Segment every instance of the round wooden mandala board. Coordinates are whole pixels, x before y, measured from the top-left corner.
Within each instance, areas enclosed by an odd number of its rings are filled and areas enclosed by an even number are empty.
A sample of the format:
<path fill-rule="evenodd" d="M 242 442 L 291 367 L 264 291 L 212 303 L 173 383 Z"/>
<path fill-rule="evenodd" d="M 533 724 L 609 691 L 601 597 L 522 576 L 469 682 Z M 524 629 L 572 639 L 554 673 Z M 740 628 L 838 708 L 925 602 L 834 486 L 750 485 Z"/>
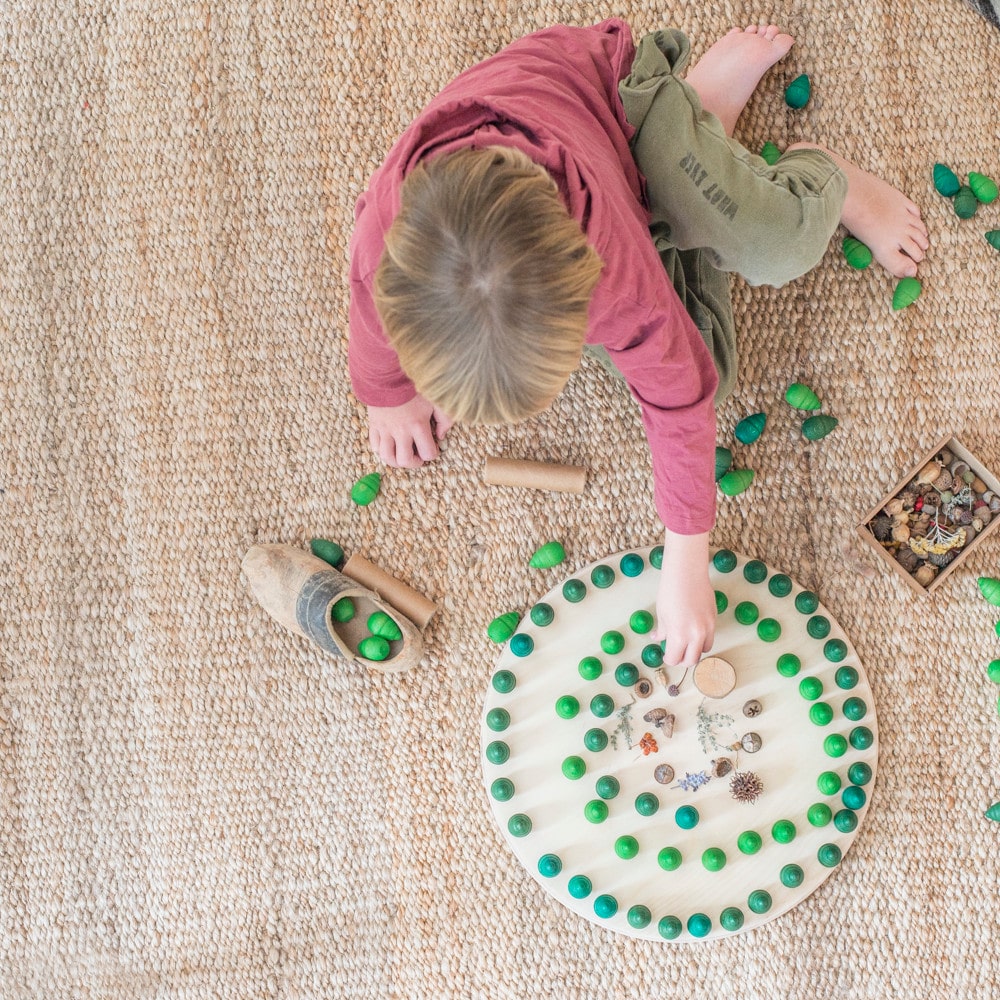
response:
<path fill-rule="evenodd" d="M 874 700 L 862 666 L 849 640 L 816 597 L 780 572 L 724 549 L 713 552 L 710 574 L 720 610 L 711 654 L 735 669 L 736 685 L 722 697 L 708 697 L 681 668 L 663 668 L 648 631 L 655 608 L 661 547 L 624 552 L 590 564 L 549 591 L 524 617 L 498 659 L 485 700 L 481 727 L 483 777 L 497 823 L 515 856 L 545 890 L 577 914 L 610 930 L 641 938 L 696 943 L 748 931 L 788 911 L 818 888 L 845 856 L 864 818 L 875 776 L 878 746 Z M 725 667 L 702 671 L 703 686 L 717 694 L 727 688 Z"/>

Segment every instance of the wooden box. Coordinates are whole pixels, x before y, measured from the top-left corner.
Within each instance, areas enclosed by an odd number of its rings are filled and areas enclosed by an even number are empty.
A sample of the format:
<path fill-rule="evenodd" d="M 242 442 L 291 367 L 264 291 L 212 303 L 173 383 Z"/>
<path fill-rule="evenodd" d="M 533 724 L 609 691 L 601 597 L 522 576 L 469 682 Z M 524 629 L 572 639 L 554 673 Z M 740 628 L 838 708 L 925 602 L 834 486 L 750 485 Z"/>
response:
<path fill-rule="evenodd" d="M 991 519 L 973 539 L 964 546 L 954 560 L 941 569 L 927 586 L 922 585 L 912 574 L 906 571 L 875 537 L 870 526 L 873 519 L 916 478 L 923 468 L 944 450 L 950 451 L 955 457 L 967 463 L 971 470 L 988 488 L 1000 496 L 1000 481 L 953 436 L 949 435 L 939 442 L 935 448 L 921 458 L 879 503 L 868 512 L 857 527 L 857 532 L 862 541 L 871 546 L 881 559 L 906 581 L 917 594 L 929 594 L 938 588 L 950 574 L 962 564 L 970 552 L 978 547 L 984 538 L 1000 527 L 1000 512 L 992 514 Z"/>

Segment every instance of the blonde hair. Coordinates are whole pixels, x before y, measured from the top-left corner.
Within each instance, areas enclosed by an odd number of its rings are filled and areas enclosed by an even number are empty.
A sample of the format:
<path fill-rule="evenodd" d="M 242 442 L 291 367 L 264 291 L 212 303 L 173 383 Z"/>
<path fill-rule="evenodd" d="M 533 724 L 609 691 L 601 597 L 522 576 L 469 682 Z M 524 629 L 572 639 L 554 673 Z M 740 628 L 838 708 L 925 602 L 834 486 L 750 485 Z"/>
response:
<path fill-rule="evenodd" d="M 540 411 L 551 403 L 580 361 L 587 325 L 588 304 L 603 264 L 574 219 L 570 216 L 550 175 L 521 152 L 501 146 L 444 155 L 418 166 L 403 182 L 400 211 L 386 235 L 385 249 L 375 276 L 375 303 L 388 337 L 416 390 L 455 420 L 468 423 L 517 422 Z"/>

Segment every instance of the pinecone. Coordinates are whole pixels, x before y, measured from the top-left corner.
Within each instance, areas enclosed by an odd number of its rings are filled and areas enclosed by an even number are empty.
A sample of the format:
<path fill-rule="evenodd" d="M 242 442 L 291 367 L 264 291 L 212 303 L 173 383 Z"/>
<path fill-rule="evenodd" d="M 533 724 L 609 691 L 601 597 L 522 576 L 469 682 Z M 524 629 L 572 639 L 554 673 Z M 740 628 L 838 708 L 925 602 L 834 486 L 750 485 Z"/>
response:
<path fill-rule="evenodd" d="M 958 552 L 954 550 L 950 550 L 942 553 L 930 553 L 928 557 L 928 562 L 940 568 L 944 568 L 957 558 Z"/>
<path fill-rule="evenodd" d="M 763 793 L 763 784 L 759 776 L 753 772 L 737 772 L 733 777 L 730 783 L 730 790 L 734 799 L 741 802 L 753 803 Z"/>
<path fill-rule="evenodd" d="M 873 534 L 878 541 L 883 542 L 888 541 L 891 535 L 892 529 L 892 520 L 887 514 L 878 514 L 871 520 L 871 529 Z"/>

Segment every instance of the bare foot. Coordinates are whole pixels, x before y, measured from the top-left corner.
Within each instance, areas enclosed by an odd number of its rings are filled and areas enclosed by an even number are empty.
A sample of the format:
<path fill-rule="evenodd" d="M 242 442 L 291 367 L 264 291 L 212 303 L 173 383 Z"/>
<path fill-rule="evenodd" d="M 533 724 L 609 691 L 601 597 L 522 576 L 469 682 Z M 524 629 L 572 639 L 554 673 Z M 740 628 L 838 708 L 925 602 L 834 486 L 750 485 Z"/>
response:
<path fill-rule="evenodd" d="M 849 232 L 868 246 L 876 260 L 897 278 L 916 275 L 918 263 L 923 260 L 929 245 L 928 233 L 918 206 L 892 185 L 823 147 L 808 143 L 796 143 L 789 147 L 818 149 L 830 156 L 848 177 L 848 191 L 841 214 L 841 222 Z"/>
<path fill-rule="evenodd" d="M 735 28 L 713 44 L 700 60 L 687 73 L 686 80 L 697 92 L 705 110 L 719 117 L 728 136 L 732 136 L 737 120 L 765 72 L 788 53 L 795 41 L 791 36 L 780 32 L 776 25 L 760 26 L 752 25 L 743 30 Z"/>

